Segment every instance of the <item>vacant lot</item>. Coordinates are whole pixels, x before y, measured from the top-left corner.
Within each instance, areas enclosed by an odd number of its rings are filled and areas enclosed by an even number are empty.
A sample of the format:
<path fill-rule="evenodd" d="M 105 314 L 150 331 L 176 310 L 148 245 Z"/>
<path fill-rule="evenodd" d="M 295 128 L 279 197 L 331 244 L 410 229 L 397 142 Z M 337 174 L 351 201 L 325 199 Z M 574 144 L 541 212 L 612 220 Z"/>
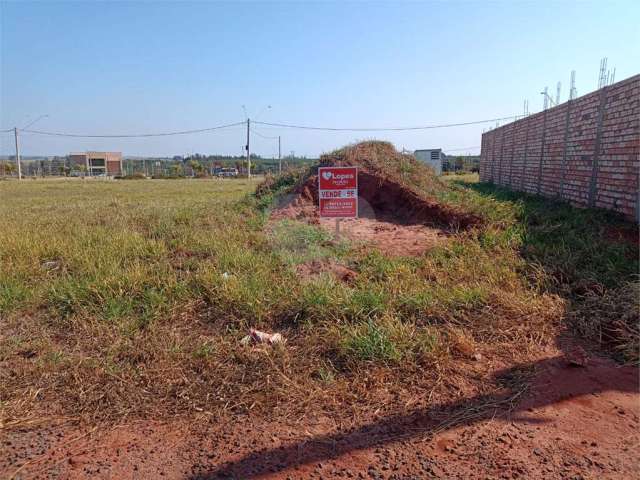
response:
<path fill-rule="evenodd" d="M 558 339 L 567 327 L 589 341 L 585 348 L 600 348 L 621 362 L 637 362 L 637 294 L 638 246 L 635 228 L 602 212 L 591 212 L 474 183 L 475 178 L 451 176 L 437 199 L 466 209 L 484 220 L 478 228 L 454 232 L 419 256 L 384 256 L 373 246 L 344 239 L 336 244 L 327 229 L 295 220 L 269 221 L 268 199 L 249 196 L 256 184 L 240 180 L 121 181 L 117 182 L 48 181 L 0 182 L 0 428 L 13 429 L 64 418 L 107 423 L 139 418 L 167 418 L 170 414 L 205 415 L 211 419 L 242 413 L 277 415 L 279 419 L 300 419 L 310 413 L 340 415 L 345 425 L 440 404 L 466 408 L 466 399 L 480 399 L 486 405 L 510 405 L 522 395 L 538 363 L 564 347 Z M 246 347 L 240 341 L 250 327 L 281 332 L 288 342 L 271 347 Z M 346 279 L 329 271 L 299 273 L 315 261 L 339 265 L 354 273 Z"/>

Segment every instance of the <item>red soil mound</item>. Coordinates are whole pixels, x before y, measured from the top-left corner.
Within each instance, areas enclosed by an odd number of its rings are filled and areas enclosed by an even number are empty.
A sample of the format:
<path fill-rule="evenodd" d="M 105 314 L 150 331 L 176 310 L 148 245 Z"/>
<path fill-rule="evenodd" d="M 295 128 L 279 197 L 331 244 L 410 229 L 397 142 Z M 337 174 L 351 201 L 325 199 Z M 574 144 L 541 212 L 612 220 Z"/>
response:
<path fill-rule="evenodd" d="M 365 170 L 360 169 L 358 175 L 359 216 L 374 218 L 400 224 L 421 224 L 436 225 L 453 229 L 464 229 L 479 223 L 479 218 L 473 215 L 457 211 L 451 207 L 427 199 L 411 189 L 393 180 Z M 309 176 L 303 184 L 296 187 L 294 192 L 315 205 L 318 205 L 318 182 L 317 173 Z"/>
<path fill-rule="evenodd" d="M 345 236 L 353 240 L 374 244 L 382 251 L 391 255 L 419 255 L 446 238 L 450 234 L 480 224 L 480 217 L 435 200 L 439 194 L 450 188 L 439 181 L 427 167 L 411 156 L 398 153 L 391 144 L 384 142 L 364 142 L 321 156 L 320 166 L 358 166 L 359 219 L 343 220 L 341 228 Z M 312 168 L 303 174 L 284 196 L 279 195 L 277 207 L 272 211 L 272 219 L 291 218 L 321 225 L 329 230 L 333 228 L 333 220 L 320 220 L 318 216 L 318 183 L 317 168 Z M 268 192 L 277 181 L 266 182 L 258 188 L 258 195 Z"/>

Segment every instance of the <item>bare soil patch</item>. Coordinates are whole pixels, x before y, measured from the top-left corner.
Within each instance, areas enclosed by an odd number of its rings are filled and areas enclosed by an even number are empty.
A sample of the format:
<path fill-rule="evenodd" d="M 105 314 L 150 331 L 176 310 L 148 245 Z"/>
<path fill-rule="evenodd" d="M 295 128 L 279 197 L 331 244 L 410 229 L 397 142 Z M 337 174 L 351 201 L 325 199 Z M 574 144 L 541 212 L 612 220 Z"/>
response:
<path fill-rule="evenodd" d="M 361 201 L 360 217 L 355 219 L 344 219 L 340 221 L 340 235 L 354 242 L 373 246 L 389 256 L 418 256 L 433 247 L 444 242 L 451 233 L 450 229 L 431 224 L 413 223 L 409 221 L 401 221 L 385 210 L 375 211 Z M 307 222 L 311 224 L 318 225 L 329 232 L 335 232 L 335 219 L 319 219 L 316 203 L 300 195 L 296 195 L 276 207 L 271 213 L 270 220 L 275 221 L 285 219 L 290 219 Z"/>
<path fill-rule="evenodd" d="M 322 273 L 329 273 L 336 277 L 339 280 L 348 283 L 353 282 L 357 276 L 357 272 L 347 267 L 329 259 L 324 260 L 315 260 L 305 263 L 297 265 L 296 270 L 297 274 L 302 278 L 311 278 Z"/>
<path fill-rule="evenodd" d="M 591 357 L 584 367 L 575 367 L 557 351 L 549 351 L 548 356 L 535 363 L 537 375 L 530 390 L 510 408 L 504 398 L 473 397 L 400 415 L 380 418 L 374 415 L 359 425 L 352 425 L 349 418 L 337 414 L 309 416 L 297 421 L 251 416 L 211 419 L 204 417 L 181 418 L 167 422 L 142 421 L 115 427 L 96 428 L 68 425 L 3 431 L 0 447 L 0 478 L 95 478 L 242 479 L 363 478 L 393 479 L 439 478 L 633 478 L 640 466 L 636 448 L 640 440 L 640 396 L 638 392 L 638 368 L 620 367 L 609 360 Z"/>
<path fill-rule="evenodd" d="M 340 229 L 341 235 L 345 236 L 356 243 L 371 244 L 384 253 L 391 256 L 418 256 L 433 247 L 444 242 L 448 236 L 447 232 L 441 229 L 420 224 L 410 225 L 399 224 L 392 221 L 385 221 L 374 218 L 363 217 L 356 219 L 346 219 L 341 222 Z M 319 222 L 324 228 L 330 231 L 335 228 L 335 221 L 324 219 Z"/>

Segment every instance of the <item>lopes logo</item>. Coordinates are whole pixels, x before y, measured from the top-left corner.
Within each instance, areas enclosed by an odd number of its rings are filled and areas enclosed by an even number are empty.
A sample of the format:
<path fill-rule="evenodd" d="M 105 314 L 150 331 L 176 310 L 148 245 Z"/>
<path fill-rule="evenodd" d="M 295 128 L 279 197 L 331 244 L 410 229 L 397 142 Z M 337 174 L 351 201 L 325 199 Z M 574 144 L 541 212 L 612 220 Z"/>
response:
<path fill-rule="evenodd" d="M 354 174 L 335 174 L 334 176 L 333 172 L 329 171 L 323 171 L 322 175 L 325 180 L 329 180 L 333 178 L 337 180 L 349 179 L 354 178 Z"/>

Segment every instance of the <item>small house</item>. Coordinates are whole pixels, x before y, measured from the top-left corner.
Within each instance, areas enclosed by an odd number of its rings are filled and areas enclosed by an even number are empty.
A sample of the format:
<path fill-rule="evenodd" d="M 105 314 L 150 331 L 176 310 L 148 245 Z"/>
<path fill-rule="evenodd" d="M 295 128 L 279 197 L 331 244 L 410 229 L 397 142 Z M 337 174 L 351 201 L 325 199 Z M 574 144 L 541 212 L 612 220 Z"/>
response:
<path fill-rule="evenodd" d="M 82 153 L 71 153 L 69 157 L 72 168 L 82 167 L 88 176 L 111 176 L 122 175 L 123 170 L 122 159 L 122 154 L 119 152 L 100 152 L 90 151 Z"/>

